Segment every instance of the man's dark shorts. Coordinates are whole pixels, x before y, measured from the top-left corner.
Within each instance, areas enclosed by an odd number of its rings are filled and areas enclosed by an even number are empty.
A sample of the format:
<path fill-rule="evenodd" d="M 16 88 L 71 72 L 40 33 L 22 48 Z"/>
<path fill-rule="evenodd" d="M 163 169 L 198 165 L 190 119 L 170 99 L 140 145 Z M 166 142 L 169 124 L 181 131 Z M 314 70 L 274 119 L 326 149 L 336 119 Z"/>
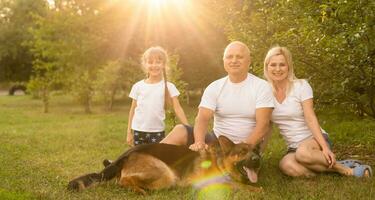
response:
<path fill-rule="evenodd" d="M 188 125 L 184 125 L 187 131 L 187 145 L 189 146 L 193 144 L 194 142 L 194 127 Z M 216 136 L 213 131 L 208 133 L 205 136 L 205 143 L 207 144 L 211 144 L 217 142 L 218 140 Z"/>

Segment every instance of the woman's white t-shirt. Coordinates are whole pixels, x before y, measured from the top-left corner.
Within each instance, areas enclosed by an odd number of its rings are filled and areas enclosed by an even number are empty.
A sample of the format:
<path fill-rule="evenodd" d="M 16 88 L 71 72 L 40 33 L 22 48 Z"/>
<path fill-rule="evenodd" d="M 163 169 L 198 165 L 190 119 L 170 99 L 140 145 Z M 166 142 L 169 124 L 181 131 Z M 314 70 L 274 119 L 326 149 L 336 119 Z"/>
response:
<path fill-rule="evenodd" d="M 293 82 L 293 86 L 291 90 L 284 100 L 280 104 L 274 96 L 274 102 L 275 106 L 274 110 L 272 114 L 272 121 L 279 127 L 280 131 L 286 142 L 289 148 L 297 148 L 300 143 L 304 140 L 313 136 L 306 123 L 303 110 L 302 103 L 304 101 L 313 98 L 313 92 L 311 87 L 306 80 L 296 80 Z M 327 133 L 322 129 L 321 129 L 323 133 Z"/>
<path fill-rule="evenodd" d="M 142 80 L 134 84 L 130 92 L 129 97 L 137 101 L 137 105 L 135 111 L 132 122 L 131 127 L 134 130 L 146 132 L 157 132 L 164 131 L 165 127 L 164 120 L 165 120 L 164 97 L 165 88 L 164 87 L 164 82 L 163 80 L 157 83 L 152 83 L 154 84 L 147 83 L 143 80 Z M 179 92 L 173 83 L 167 82 L 167 86 L 171 97 L 179 96 Z"/>

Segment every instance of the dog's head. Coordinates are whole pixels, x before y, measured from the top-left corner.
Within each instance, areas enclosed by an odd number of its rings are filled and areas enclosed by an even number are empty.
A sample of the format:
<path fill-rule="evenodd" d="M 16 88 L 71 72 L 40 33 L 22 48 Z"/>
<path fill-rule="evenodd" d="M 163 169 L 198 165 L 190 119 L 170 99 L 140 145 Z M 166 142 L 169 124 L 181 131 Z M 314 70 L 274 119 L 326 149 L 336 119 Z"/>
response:
<path fill-rule="evenodd" d="M 219 140 L 220 147 L 223 153 L 222 166 L 223 170 L 230 175 L 232 179 L 239 182 L 248 183 L 257 183 L 257 177 L 256 173 L 258 172 L 260 165 L 260 159 L 258 154 L 254 153 L 253 149 L 254 149 L 251 145 L 244 143 L 235 144 L 225 136 L 219 136 L 218 140 Z"/>

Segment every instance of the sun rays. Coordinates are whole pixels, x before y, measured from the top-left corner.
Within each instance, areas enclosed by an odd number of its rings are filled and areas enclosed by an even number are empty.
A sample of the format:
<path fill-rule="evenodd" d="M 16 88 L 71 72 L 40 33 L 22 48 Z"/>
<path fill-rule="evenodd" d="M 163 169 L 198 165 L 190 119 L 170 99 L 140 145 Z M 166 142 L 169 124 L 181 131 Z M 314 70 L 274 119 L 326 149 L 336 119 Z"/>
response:
<path fill-rule="evenodd" d="M 210 15 L 207 10 L 202 9 L 202 7 L 197 4 L 202 4 L 198 1 L 190 0 L 109 0 L 107 5 L 122 7 L 124 15 L 129 15 L 124 21 L 122 33 L 123 37 L 122 42 L 124 51 L 133 51 L 130 49 L 131 43 L 136 43 L 144 47 L 155 45 L 169 46 L 169 48 L 178 48 L 178 45 L 185 45 L 184 42 L 191 46 L 193 40 L 194 46 L 198 46 L 199 51 L 209 52 L 209 47 L 207 47 L 206 35 L 212 32 L 211 27 L 206 26 L 207 19 Z"/>

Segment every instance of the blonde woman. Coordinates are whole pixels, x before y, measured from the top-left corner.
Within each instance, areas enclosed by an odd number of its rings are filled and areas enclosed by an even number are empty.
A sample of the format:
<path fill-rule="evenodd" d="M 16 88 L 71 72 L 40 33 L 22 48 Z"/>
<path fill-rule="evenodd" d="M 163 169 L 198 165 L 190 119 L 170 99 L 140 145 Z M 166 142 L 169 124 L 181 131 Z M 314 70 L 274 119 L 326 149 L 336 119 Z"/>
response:
<path fill-rule="evenodd" d="M 264 75 L 273 89 L 275 107 L 272 116 L 273 123 L 277 125 L 288 146 L 287 154 L 280 160 L 279 167 L 283 173 L 290 176 L 313 176 L 320 172 L 337 172 L 341 174 L 349 176 L 367 177 L 372 175 L 371 167 L 367 165 L 363 165 L 357 161 L 352 160 L 340 161 L 336 162 L 335 155 L 331 150 L 328 135 L 320 126 L 313 108 L 313 95 L 312 88 L 306 80 L 296 79 L 293 69 L 293 65 L 291 53 L 284 47 L 274 47 L 269 50 L 264 61 Z"/>

